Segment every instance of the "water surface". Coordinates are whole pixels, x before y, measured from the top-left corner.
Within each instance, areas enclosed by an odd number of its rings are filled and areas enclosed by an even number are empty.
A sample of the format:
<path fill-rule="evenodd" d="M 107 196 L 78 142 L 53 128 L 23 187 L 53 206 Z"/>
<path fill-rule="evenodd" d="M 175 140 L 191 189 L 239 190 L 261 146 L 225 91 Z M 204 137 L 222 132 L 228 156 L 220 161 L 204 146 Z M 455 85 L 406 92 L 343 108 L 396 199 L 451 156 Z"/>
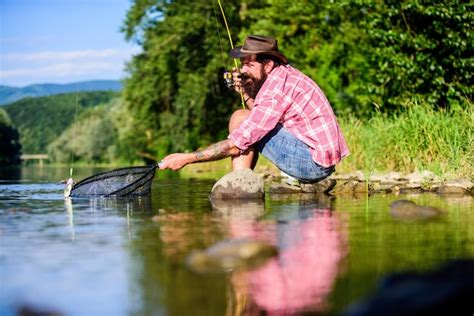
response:
<path fill-rule="evenodd" d="M 226 201 L 210 203 L 208 196 L 215 178 L 181 179 L 176 173 L 158 173 L 150 197 L 129 199 L 64 199 L 62 195 L 63 185 L 57 183 L 69 173 L 65 168 L 28 168 L 4 171 L 0 183 L 0 315 L 15 315 L 20 308 L 28 307 L 71 315 L 222 315 L 257 314 L 261 312 L 294 314 L 309 313 L 336 314 L 352 303 L 372 293 L 382 278 L 395 272 L 411 270 L 426 271 L 454 259 L 474 257 L 474 218 L 471 198 L 444 198 L 430 194 L 406 196 L 384 195 L 349 197 L 317 197 L 309 194 L 293 195 L 267 195 L 262 202 L 233 203 Z M 192 272 L 185 264 L 186 257 L 195 249 L 203 249 L 223 240 L 249 238 L 267 242 L 279 247 L 279 255 L 256 269 L 203 275 Z M 407 198 L 419 204 L 435 206 L 447 212 L 441 218 L 432 221 L 404 222 L 393 219 L 389 213 L 389 203 L 402 198 Z M 76 171 L 79 178 L 104 170 L 86 169 Z"/>

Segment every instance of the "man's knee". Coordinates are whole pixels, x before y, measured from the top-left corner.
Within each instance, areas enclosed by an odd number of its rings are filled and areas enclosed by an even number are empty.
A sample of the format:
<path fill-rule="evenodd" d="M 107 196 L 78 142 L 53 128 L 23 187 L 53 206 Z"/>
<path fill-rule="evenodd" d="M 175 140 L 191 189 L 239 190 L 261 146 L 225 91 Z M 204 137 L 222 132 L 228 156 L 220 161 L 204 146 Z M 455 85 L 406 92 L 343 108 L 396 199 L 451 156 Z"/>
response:
<path fill-rule="evenodd" d="M 229 132 L 231 132 L 239 127 L 242 123 L 250 114 L 250 110 L 246 109 L 239 109 L 233 113 L 229 121 L 229 126 L 228 124 Z"/>

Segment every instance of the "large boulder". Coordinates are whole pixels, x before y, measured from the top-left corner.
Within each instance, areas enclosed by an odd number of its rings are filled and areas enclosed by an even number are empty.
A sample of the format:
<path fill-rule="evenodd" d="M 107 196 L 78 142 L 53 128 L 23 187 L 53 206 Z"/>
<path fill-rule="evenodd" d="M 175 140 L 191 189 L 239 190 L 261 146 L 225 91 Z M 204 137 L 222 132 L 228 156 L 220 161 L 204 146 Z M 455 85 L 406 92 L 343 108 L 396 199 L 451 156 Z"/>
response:
<path fill-rule="evenodd" d="M 211 199 L 260 199 L 264 197 L 264 184 L 263 179 L 250 169 L 245 169 L 241 170 L 237 170 L 227 174 L 217 181 L 214 185 L 211 192 Z"/>

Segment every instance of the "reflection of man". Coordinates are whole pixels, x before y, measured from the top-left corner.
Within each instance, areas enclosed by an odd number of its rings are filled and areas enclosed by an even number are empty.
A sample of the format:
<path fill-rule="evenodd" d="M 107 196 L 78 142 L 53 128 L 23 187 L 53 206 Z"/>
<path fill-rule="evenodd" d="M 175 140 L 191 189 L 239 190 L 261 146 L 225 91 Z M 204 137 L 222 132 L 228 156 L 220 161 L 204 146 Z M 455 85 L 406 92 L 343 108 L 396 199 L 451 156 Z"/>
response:
<path fill-rule="evenodd" d="M 252 271 L 246 272 L 234 273 L 232 278 L 235 294 L 234 309 L 248 315 L 252 314 L 261 315 L 263 310 L 269 314 L 287 315 L 308 312 L 324 312 L 327 308 L 327 298 L 331 291 L 339 270 L 339 264 L 345 253 L 346 239 L 339 216 L 328 209 L 314 203 L 309 203 L 305 205 L 298 203 L 285 204 L 284 220 L 279 223 L 262 221 L 256 222 L 244 217 L 245 211 L 233 210 L 232 215 L 237 211 L 240 215 L 228 217 L 231 238 L 247 238 L 267 241 L 278 245 L 280 252 L 278 257 L 270 260 L 264 265 Z"/>
<path fill-rule="evenodd" d="M 284 172 L 298 179 L 311 182 L 323 179 L 332 173 L 336 164 L 349 152 L 330 104 L 321 90 L 314 81 L 288 64 L 288 60 L 278 49 L 276 40 L 269 37 L 251 35 L 246 38 L 244 45 L 230 51 L 231 57 L 240 58 L 242 63 L 241 78 L 234 68 L 234 78 L 236 90 L 242 90 L 249 110 L 237 110 L 232 116 L 229 123 L 230 134 L 228 138 L 205 149 L 191 153 L 178 153 L 167 156 L 162 160 L 161 168 L 177 170 L 190 163 L 222 159 L 232 155 L 233 170 L 237 170 L 254 167 L 257 155 L 253 151 L 258 150 Z"/>

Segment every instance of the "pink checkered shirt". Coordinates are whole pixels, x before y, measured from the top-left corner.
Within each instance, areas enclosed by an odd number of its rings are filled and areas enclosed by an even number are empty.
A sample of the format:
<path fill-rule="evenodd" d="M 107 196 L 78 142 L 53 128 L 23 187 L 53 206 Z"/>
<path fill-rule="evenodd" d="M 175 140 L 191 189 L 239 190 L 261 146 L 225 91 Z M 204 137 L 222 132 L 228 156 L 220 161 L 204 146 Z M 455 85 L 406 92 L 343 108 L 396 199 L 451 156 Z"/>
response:
<path fill-rule="evenodd" d="M 322 91 L 313 80 L 289 65 L 285 65 L 273 69 L 259 92 L 254 102 L 254 107 L 251 111 L 250 115 L 241 125 L 229 135 L 229 139 L 233 141 L 236 147 L 243 151 L 260 140 L 280 122 L 289 132 L 309 146 L 313 160 L 320 165 L 326 167 L 333 166 L 350 153 L 334 113 L 327 99 Z"/>

